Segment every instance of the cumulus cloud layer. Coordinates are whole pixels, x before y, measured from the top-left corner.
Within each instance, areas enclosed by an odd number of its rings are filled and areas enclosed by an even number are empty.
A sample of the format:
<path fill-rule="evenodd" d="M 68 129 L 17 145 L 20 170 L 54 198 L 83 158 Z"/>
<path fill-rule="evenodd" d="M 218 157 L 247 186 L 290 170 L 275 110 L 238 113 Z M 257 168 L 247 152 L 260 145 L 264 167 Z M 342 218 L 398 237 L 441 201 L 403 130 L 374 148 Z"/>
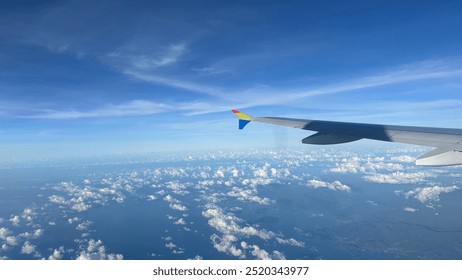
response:
<path fill-rule="evenodd" d="M 85 179 L 79 182 L 66 181 L 53 185 L 44 196 L 45 205 L 35 205 L 11 214 L 3 220 L 0 229 L 1 252 L 21 253 L 29 257 L 51 259 L 121 259 L 124 255 L 110 252 L 111 243 L 103 244 L 104 236 L 98 235 L 96 221 L 91 218 L 91 212 L 107 206 L 128 206 L 133 200 L 147 207 L 157 207 L 166 211 L 161 215 L 170 226 L 168 236 L 160 241 L 155 239 L 166 253 L 148 252 L 157 257 L 169 257 L 182 254 L 186 257 L 192 257 L 187 245 L 175 235 L 201 233 L 216 251 L 237 258 L 262 259 L 284 259 L 286 254 L 282 250 L 291 246 L 293 251 L 305 247 L 308 240 L 299 241 L 300 235 L 289 237 L 286 229 L 276 230 L 265 226 L 265 222 L 251 222 L 241 215 L 250 209 L 267 209 L 273 205 L 279 206 L 278 197 L 265 190 L 281 185 L 306 190 L 307 186 L 311 188 L 310 192 L 324 190 L 338 191 L 340 196 L 356 191 L 342 181 L 357 182 L 347 177 L 355 173 L 365 181 L 387 184 L 429 184 L 429 178 L 437 178 L 439 173 L 433 170 L 421 170 L 407 165 L 413 157 L 388 155 L 384 157 L 370 156 L 352 156 L 348 153 L 339 155 L 327 152 L 303 152 L 253 152 L 245 158 L 242 153 L 232 152 L 193 154 L 176 158 L 170 155 L 158 162 L 170 161 L 175 162 L 175 166 L 165 167 L 154 167 L 106 174 L 100 178 Z M 74 241 L 77 248 L 67 245 L 57 244 L 45 250 L 39 246 L 49 231 L 38 224 L 39 220 L 55 228 L 64 227 L 71 229 L 77 237 Z M 425 204 L 440 200 L 440 195 L 456 191 L 459 187 L 420 187 L 396 193 L 406 198 L 414 198 Z M 324 168 L 321 178 L 311 175 L 308 165 L 313 163 Z M 195 219 L 198 213 L 207 220 L 208 230 L 204 230 Z M 53 219 L 42 220 L 43 211 L 57 213 Z M 403 207 L 404 212 L 413 213 L 419 210 L 411 207 Z M 323 219 L 324 215 L 316 212 L 308 216 Z M 371 200 L 362 200 L 371 205 L 379 206 Z M 380 202 L 380 208 L 386 207 L 386 203 Z"/>

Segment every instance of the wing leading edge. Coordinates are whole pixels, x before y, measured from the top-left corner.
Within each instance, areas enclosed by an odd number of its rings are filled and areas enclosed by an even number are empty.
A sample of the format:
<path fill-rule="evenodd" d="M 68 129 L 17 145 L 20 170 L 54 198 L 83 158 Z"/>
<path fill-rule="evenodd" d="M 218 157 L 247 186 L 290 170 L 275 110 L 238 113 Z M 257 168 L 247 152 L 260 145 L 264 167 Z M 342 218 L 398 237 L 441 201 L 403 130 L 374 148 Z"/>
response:
<path fill-rule="evenodd" d="M 236 110 L 231 110 L 239 118 L 239 129 L 243 129 L 249 122 L 259 122 L 290 127 L 318 132 L 303 139 L 301 143 L 308 144 L 324 145 L 346 143 L 356 141 L 362 139 L 368 139 L 434 147 L 435 149 L 423 155 L 417 159 L 416 164 L 426 166 L 439 166 L 462 165 L 462 129 L 437 128 L 372 124 L 328 121 L 271 117 L 252 117 Z"/>

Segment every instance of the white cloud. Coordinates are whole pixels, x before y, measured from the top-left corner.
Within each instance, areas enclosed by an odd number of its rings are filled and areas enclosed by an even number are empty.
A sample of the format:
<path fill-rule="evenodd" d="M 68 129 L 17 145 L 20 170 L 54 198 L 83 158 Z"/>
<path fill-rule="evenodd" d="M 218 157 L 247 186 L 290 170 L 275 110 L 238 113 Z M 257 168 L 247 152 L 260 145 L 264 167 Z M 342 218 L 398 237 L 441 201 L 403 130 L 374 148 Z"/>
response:
<path fill-rule="evenodd" d="M 183 254 L 184 252 L 184 250 L 182 249 L 178 250 L 172 250 L 172 253 L 175 254 Z"/>
<path fill-rule="evenodd" d="M 279 173 L 277 169 L 273 168 L 270 169 L 271 175 L 271 177 L 275 177 L 277 178 L 279 177 Z"/>
<path fill-rule="evenodd" d="M 173 64 L 177 62 L 183 54 L 187 52 L 187 47 L 185 43 L 180 43 L 176 44 L 172 44 L 159 50 L 157 54 L 136 54 L 128 52 L 128 53 L 124 50 L 118 50 L 108 54 L 107 58 L 114 62 L 126 64 L 128 63 L 128 66 L 134 69 L 145 70 L 153 70 L 161 67 L 165 67 Z"/>
<path fill-rule="evenodd" d="M 77 260 L 121 260 L 123 259 L 123 255 L 119 254 L 108 254 L 106 253 L 106 249 L 101 240 L 97 240 L 91 239 L 88 243 L 88 245 L 83 251 L 79 252 L 79 257 L 78 255 Z"/>
<path fill-rule="evenodd" d="M 42 236 L 44 231 L 44 230 L 39 228 L 33 231 L 35 232 L 32 233 L 26 232 L 19 235 L 19 236 L 23 237 L 27 239 L 36 239 Z"/>
<path fill-rule="evenodd" d="M 247 186 L 254 188 L 260 186 L 268 185 L 272 183 L 273 181 L 273 179 L 262 177 L 256 177 L 258 178 L 247 179 L 243 179 L 241 182 L 242 185 Z"/>
<path fill-rule="evenodd" d="M 453 65 L 449 66 L 443 65 L 450 63 L 446 63 L 431 61 L 425 61 L 417 63 L 403 66 L 390 72 L 380 73 L 362 78 L 318 87 L 309 89 L 303 88 L 284 89 L 284 92 L 267 86 L 263 87 L 251 87 L 243 90 L 228 92 L 218 88 L 214 88 L 207 85 L 199 84 L 195 84 L 184 80 L 177 80 L 144 73 L 139 71 L 129 70 L 124 71 L 124 73 L 141 80 L 183 89 L 212 96 L 219 97 L 220 101 L 213 104 L 207 104 L 193 111 L 198 114 L 223 111 L 230 106 L 223 106 L 223 103 L 229 104 L 231 100 L 240 108 L 245 108 L 265 105 L 284 104 L 295 103 L 302 99 L 313 96 L 337 94 L 357 90 L 385 86 L 387 85 L 432 78 L 443 78 L 460 76 L 462 71 Z M 252 94 L 252 99 L 245 98 Z"/>
<path fill-rule="evenodd" d="M 232 255 L 232 256 L 240 258 L 245 258 L 245 255 L 242 250 L 237 248 L 234 244 L 239 240 L 233 235 L 229 234 L 225 234 L 221 237 L 215 234 L 214 233 L 211 237 L 214 247 L 215 248 L 220 252 L 221 252 Z"/>
<path fill-rule="evenodd" d="M 257 259 L 264 260 L 281 259 L 281 260 L 285 259 L 284 255 L 281 252 L 277 251 L 273 251 L 273 254 L 270 254 L 265 250 L 256 245 L 250 245 L 243 241 L 241 243 L 241 247 L 245 250 L 251 250 L 251 254 L 257 258 Z"/>
<path fill-rule="evenodd" d="M 217 170 L 214 177 L 217 178 L 224 178 L 224 174 L 223 170 L 219 170 L 221 169 Z"/>
<path fill-rule="evenodd" d="M 336 164 L 336 167 L 330 169 L 331 172 L 340 173 L 358 173 L 359 171 L 364 172 L 365 170 L 362 166 L 361 168 L 360 158 L 355 156 L 348 159 L 343 158 L 341 164 Z"/>
<path fill-rule="evenodd" d="M 351 191 L 351 188 L 348 186 L 344 184 L 343 184 L 339 181 L 335 181 L 331 183 L 318 180 L 314 179 L 308 181 L 308 185 L 313 187 L 314 188 L 327 188 L 331 190 L 337 190 L 349 192 Z"/>
<path fill-rule="evenodd" d="M 95 118 L 110 117 L 121 117 L 138 116 L 151 115 L 174 110 L 175 108 L 169 105 L 161 103 L 142 100 L 135 100 L 116 105 L 107 105 L 103 107 L 88 111 L 66 110 L 43 110 L 43 112 L 32 116 L 33 118 L 44 119 L 60 119 L 64 120 L 69 119 Z"/>
<path fill-rule="evenodd" d="M 53 195 L 49 197 L 49 201 L 53 203 L 60 204 L 68 204 L 68 203 L 64 197 L 56 195 Z"/>
<path fill-rule="evenodd" d="M 63 256 L 64 251 L 65 253 L 64 246 L 61 246 L 57 249 L 54 249 L 53 253 L 47 258 L 50 260 L 60 260 L 64 257 Z"/>
<path fill-rule="evenodd" d="M 147 198 L 148 201 L 153 201 L 157 199 L 157 197 L 153 195 L 148 195 Z"/>
<path fill-rule="evenodd" d="M 369 200 L 365 202 L 373 206 L 378 206 L 378 203 L 377 203 L 373 201 Z"/>
<path fill-rule="evenodd" d="M 242 241 L 241 243 L 241 247 L 244 249 L 252 249 L 251 254 L 261 260 L 271 260 L 271 258 L 270 254 L 266 251 L 262 249 L 260 249 L 260 247 L 256 245 L 248 245 L 246 242 Z"/>
<path fill-rule="evenodd" d="M 9 219 L 9 221 L 15 226 L 19 226 L 20 221 L 20 217 L 16 215 Z"/>
<path fill-rule="evenodd" d="M 284 239 L 277 237 L 276 239 L 278 243 L 283 244 L 289 245 L 297 247 L 305 247 L 305 243 L 300 241 L 298 241 L 293 238 L 288 239 Z"/>
<path fill-rule="evenodd" d="M 403 210 L 407 212 L 409 212 L 413 213 L 419 210 L 411 207 L 405 207 Z"/>
<path fill-rule="evenodd" d="M 66 192 L 71 198 L 67 201 L 63 196 L 53 195 L 49 197 L 49 202 L 56 203 L 62 205 L 66 205 L 70 206 L 70 209 L 78 212 L 82 212 L 86 211 L 92 207 L 92 204 L 96 204 L 103 205 L 107 199 L 103 194 L 109 194 L 103 189 L 101 190 L 90 186 L 88 181 L 84 181 L 85 187 L 80 187 L 76 185 L 71 182 L 62 182 L 55 187 L 56 190 Z M 104 184 L 109 183 L 108 180 L 103 180 L 102 183 Z M 116 200 L 118 198 L 112 198 Z"/>
<path fill-rule="evenodd" d="M 402 156 L 391 157 L 391 160 L 405 163 L 411 163 L 415 162 L 416 158 L 408 155 L 400 155 Z"/>
<path fill-rule="evenodd" d="M 222 209 L 214 205 L 202 212 L 202 215 L 207 218 L 209 218 L 208 224 L 220 232 L 226 234 L 233 235 L 256 236 L 261 238 L 265 240 L 269 239 L 275 236 L 273 232 L 255 228 L 256 227 L 248 226 L 241 227 L 237 224 L 240 220 L 231 213 L 223 213 Z"/>
<path fill-rule="evenodd" d="M 170 195 L 168 195 L 164 197 L 164 200 L 168 202 L 177 202 L 179 201 L 175 199 Z"/>
<path fill-rule="evenodd" d="M 323 181 L 317 180 L 312 179 L 314 180 L 310 180 L 309 179 L 308 184 L 311 186 L 315 188 L 326 187 L 328 186 L 328 183 Z"/>
<path fill-rule="evenodd" d="M 197 184 L 204 187 L 209 187 L 215 185 L 215 181 L 213 180 L 200 180 L 202 181 L 198 181 Z"/>
<path fill-rule="evenodd" d="M 165 246 L 167 248 L 171 250 L 172 250 L 178 246 L 176 245 L 172 242 L 168 242 L 170 243 L 166 243 Z"/>
<path fill-rule="evenodd" d="M 186 185 L 181 183 L 177 181 L 166 182 L 166 188 L 170 189 L 174 193 L 178 195 L 184 195 L 190 193 L 184 189 L 188 188 L 187 187 Z"/>
<path fill-rule="evenodd" d="M 208 95 L 218 97 L 223 97 L 223 92 L 221 89 L 211 86 L 198 84 L 178 79 L 164 77 L 157 75 L 152 74 L 148 74 L 135 70 L 127 70 L 122 73 L 143 81 L 169 86 L 173 88 L 177 88 Z M 214 106 L 214 104 L 204 103 L 197 103 L 197 105 L 203 105 L 201 106 L 195 106 L 197 109 L 201 108 L 206 107 L 208 112 L 217 112 L 217 108 L 221 107 L 224 112 L 224 105 L 220 105 Z M 191 103 L 190 109 L 194 109 L 193 103 Z"/>
<path fill-rule="evenodd" d="M 169 206 L 171 209 L 180 211 L 184 211 L 188 210 L 187 207 L 179 203 L 170 203 Z"/>
<path fill-rule="evenodd" d="M 31 222 L 33 219 L 35 215 L 35 213 L 32 208 L 25 208 L 23 211 L 22 218 L 26 221 Z"/>
<path fill-rule="evenodd" d="M 449 193 L 454 191 L 459 190 L 459 188 L 455 186 L 447 187 L 433 186 L 435 187 L 417 188 L 411 191 L 404 193 L 404 194 L 406 198 L 410 197 L 414 197 L 415 198 L 421 202 L 424 203 L 428 201 L 438 201 L 440 198 L 440 194 L 445 193 Z"/>
<path fill-rule="evenodd" d="M 380 170 L 393 171 L 400 171 L 404 170 L 404 167 L 400 164 L 388 162 L 367 162 L 365 165 L 365 169 L 369 172 L 375 172 Z"/>
<path fill-rule="evenodd" d="M 116 190 L 108 188 L 103 188 L 98 190 L 100 191 L 100 192 L 104 194 L 116 194 L 117 192 Z"/>
<path fill-rule="evenodd" d="M 125 201 L 125 197 L 121 195 L 117 195 L 117 196 L 112 198 L 112 200 L 116 201 L 118 203 L 123 203 Z"/>
<path fill-rule="evenodd" d="M 265 168 L 260 168 L 254 171 L 254 175 L 255 177 L 259 177 L 268 178 L 268 175 Z"/>
<path fill-rule="evenodd" d="M 77 230 L 82 231 L 89 229 L 87 228 L 94 222 L 92 222 L 88 220 L 85 221 L 77 225 L 76 228 Z"/>
<path fill-rule="evenodd" d="M 405 168 L 400 164 L 395 163 L 385 162 L 383 157 L 367 158 L 361 158 L 357 156 L 353 156 L 350 158 L 343 158 L 340 163 L 336 163 L 336 167 L 331 168 L 330 171 L 336 173 L 351 173 L 355 174 L 360 173 L 374 173 L 380 170 L 393 171 L 401 171 Z"/>
<path fill-rule="evenodd" d="M 244 201 L 250 201 L 255 202 L 262 205 L 268 205 L 273 202 L 273 201 L 268 198 L 263 198 L 256 195 L 256 193 L 257 193 L 255 189 L 243 189 L 236 187 L 234 187 L 226 194 L 231 197 L 235 197 L 239 200 Z"/>
<path fill-rule="evenodd" d="M 182 254 L 184 253 L 184 249 L 177 246 L 177 245 L 170 241 L 171 242 L 166 243 L 165 246 L 167 248 L 171 250 L 172 254 Z M 172 239 L 170 238 L 171 239 L 166 238 L 162 238 L 167 241 Z"/>
<path fill-rule="evenodd" d="M 82 201 L 78 203 L 77 203 L 73 205 L 72 205 L 71 209 L 76 211 L 78 212 L 82 212 L 86 211 L 91 208 L 91 205 L 90 204 L 86 204 Z"/>
<path fill-rule="evenodd" d="M 21 249 L 21 253 L 24 254 L 33 254 L 36 250 L 36 246 L 31 244 L 29 241 L 26 241 L 22 247 Z"/>
<path fill-rule="evenodd" d="M 203 216 L 209 219 L 208 224 L 219 232 L 221 236 L 214 234 L 211 237 L 214 247 L 219 251 L 240 258 L 245 258 L 245 253 L 235 245 L 239 241 L 238 237 L 242 236 L 247 237 L 258 237 L 264 240 L 267 240 L 271 238 L 275 238 L 277 236 L 273 232 L 258 228 L 249 225 L 241 226 L 238 224 L 243 221 L 238 218 L 232 213 L 224 213 L 222 209 L 216 205 L 208 204 L 207 209 L 202 212 Z M 254 250 L 256 255 L 261 256 L 265 253 L 258 248 Z"/>
<path fill-rule="evenodd" d="M 182 218 L 180 218 L 180 219 L 174 222 L 174 224 L 181 225 L 185 225 L 186 223 L 184 219 Z"/>
<path fill-rule="evenodd" d="M 0 239 L 6 239 L 7 236 L 11 234 L 11 231 L 8 229 L 4 227 L 3 227 L 1 228 L 0 229 Z"/>
<path fill-rule="evenodd" d="M 277 250 L 274 250 L 272 254 L 272 259 L 277 260 L 284 260 L 286 259 L 283 253 Z"/>
<path fill-rule="evenodd" d="M 14 236 L 7 236 L 5 239 L 7 245 L 13 246 L 18 244 L 18 238 Z"/>
<path fill-rule="evenodd" d="M 165 236 L 167 237 L 162 237 L 163 240 L 167 241 L 171 241 L 174 239 L 170 236 Z"/>
<path fill-rule="evenodd" d="M 398 171 L 393 173 L 387 174 L 375 174 L 367 175 L 363 177 L 366 181 L 378 183 L 393 184 L 411 184 L 423 182 L 427 177 L 432 176 L 426 172 L 415 172 L 407 173 Z"/>
<path fill-rule="evenodd" d="M 68 221 L 69 224 L 72 224 L 79 221 L 81 219 L 77 217 L 73 217 L 75 218 L 69 218 Z"/>

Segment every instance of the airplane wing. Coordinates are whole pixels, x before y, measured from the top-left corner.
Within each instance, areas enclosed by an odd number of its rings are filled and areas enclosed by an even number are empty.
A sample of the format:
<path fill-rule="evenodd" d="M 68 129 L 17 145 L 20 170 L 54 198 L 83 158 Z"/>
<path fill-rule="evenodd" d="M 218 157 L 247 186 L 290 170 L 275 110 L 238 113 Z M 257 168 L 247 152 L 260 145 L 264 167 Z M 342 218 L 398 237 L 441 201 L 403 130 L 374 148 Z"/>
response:
<path fill-rule="evenodd" d="M 423 155 L 415 161 L 417 165 L 430 166 L 439 166 L 462 165 L 462 129 L 439 128 L 404 126 L 357 123 L 300 119 L 273 117 L 252 117 L 237 110 L 231 110 L 239 118 L 239 129 L 243 129 L 249 122 L 259 122 L 315 131 L 316 133 L 303 139 L 301 143 L 323 145 L 345 143 L 355 141 L 362 139 L 368 139 L 419 145 L 424 146 L 434 147 L 435 149 Z"/>

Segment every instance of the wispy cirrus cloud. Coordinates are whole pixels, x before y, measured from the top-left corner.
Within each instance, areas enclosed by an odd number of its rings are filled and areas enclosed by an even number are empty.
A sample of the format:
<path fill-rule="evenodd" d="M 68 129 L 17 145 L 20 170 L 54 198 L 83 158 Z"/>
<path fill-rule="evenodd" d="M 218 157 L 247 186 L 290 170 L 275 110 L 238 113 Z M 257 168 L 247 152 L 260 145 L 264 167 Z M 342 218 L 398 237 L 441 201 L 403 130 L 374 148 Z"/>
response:
<path fill-rule="evenodd" d="M 317 73 L 311 64 L 310 71 L 295 71 L 293 77 L 281 75 L 275 68 L 287 69 L 292 61 L 303 61 L 318 52 L 326 44 L 322 40 L 290 33 L 280 41 L 271 35 L 251 44 L 240 44 L 240 50 L 227 49 L 229 43 L 242 38 L 228 38 L 224 31 L 239 27 L 242 20 L 252 21 L 256 14 L 248 8 L 242 7 L 227 9 L 222 6 L 185 12 L 177 9 L 176 5 L 166 5 L 162 8 L 150 11 L 117 2 L 107 2 L 89 5 L 76 1 L 68 1 L 55 5 L 44 5 L 38 13 L 19 14 L 13 13 L 0 19 L 0 32 L 17 43 L 41 47 L 58 56 L 69 54 L 80 59 L 84 57 L 94 64 L 120 73 L 129 78 L 128 84 L 134 80 L 179 90 L 162 94 L 157 94 L 151 98 L 143 94 L 128 95 L 124 91 L 115 102 L 107 90 L 98 92 L 100 105 L 95 108 L 83 103 L 68 108 L 55 104 L 54 95 L 49 95 L 48 107 L 30 108 L 19 106 L 15 109 L 0 107 L 0 115 L 10 117 L 23 117 L 43 119 L 73 119 L 142 116 L 174 111 L 189 115 L 197 115 L 225 111 L 232 107 L 245 108 L 261 106 L 285 105 L 308 106 L 307 100 L 313 101 L 316 97 L 347 93 L 386 86 L 419 81 L 453 79 L 462 77 L 462 63 L 460 58 L 421 61 L 394 67 L 378 62 L 375 71 L 363 72 L 353 71 L 349 79 L 329 79 L 330 74 Z M 253 79 L 246 76 L 253 72 L 270 73 Z M 312 79 L 319 81 L 316 86 L 307 87 L 302 84 L 309 84 Z M 296 67 L 305 69 L 303 63 L 298 63 Z M 227 78 L 230 73 L 238 78 Z M 221 80 L 215 79 L 216 75 L 221 75 Z M 243 28 L 243 35 L 250 30 Z M 171 13 L 177 15 L 172 21 Z M 347 106 L 356 106 L 352 101 Z M 309 77 L 310 73 L 316 73 L 314 77 Z M 67 95 L 64 88 L 61 95 Z M 132 97 L 129 101 L 126 96 Z"/>
<path fill-rule="evenodd" d="M 170 111 L 174 108 L 172 105 L 142 100 L 136 100 L 114 105 L 107 105 L 103 107 L 92 110 L 44 110 L 34 115 L 27 117 L 41 119 L 70 119 L 93 118 L 116 117 L 126 117 L 150 115 Z"/>
<path fill-rule="evenodd" d="M 402 66 L 394 70 L 389 70 L 382 73 L 330 84 L 319 86 L 315 88 L 293 88 L 279 89 L 273 86 L 269 85 L 256 86 L 252 85 L 241 89 L 226 89 L 197 82 L 191 81 L 186 78 L 180 80 L 165 77 L 161 74 L 143 73 L 139 71 L 128 70 L 124 70 L 124 74 L 130 75 L 132 77 L 146 82 L 163 85 L 168 87 L 177 88 L 217 98 L 211 102 L 215 112 L 222 111 L 225 106 L 219 106 L 223 104 L 232 104 L 241 108 L 246 108 L 258 106 L 285 104 L 295 104 L 306 98 L 327 95 L 331 95 L 361 90 L 371 88 L 376 88 L 385 86 L 422 80 L 453 78 L 462 76 L 462 67 L 456 63 L 450 63 L 448 66 L 446 61 L 424 61 L 416 63 Z M 203 110 L 192 110 L 192 114 L 210 113 L 209 109 Z M 426 102 L 428 106 L 437 106 L 431 102 Z"/>
<path fill-rule="evenodd" d="M 162 45 L 159 50 L 147 52 L 132 51 L 122 50 L 124 49 L 113 51 L 106 55 L 105 59 L 110 63 L 119 66 L 124 66 L 130 69 L 134 69 L 146 71 L 168 66 L 177 63 L 184 54 L 188 51 L 186 43 L 178 43 L 176 44 L 172 44 Z"/>
<path fill-rule="evenodd" d="M 123 71 L 123 73 L 139 80 L 151 83 L 157 84 L 174 88 L 186 90 L 192 92 L 210 96 L 225 98 L 227 96 L 222 89 L 215 87 L 207 85 L 200 84 L 184 80 L 180 80 L 175 78 L 169 78 L 160 76 L 156 74 L 144 73 L 134 70 L 127 70 L 129 69 Z"/>
<path fill-rule="evenodd" d="M 168 101 L 159 101 L 144 99 L 129 100 L 118 104 L 104 104 L 95 109 L 42 108 L 30 107 L 30 105 L 6 104 L 0 114 L 11 117 L 61 120 L 70 119 L 144 116 L 168 112 L 180 112 L 186 115 L 198 115 L 217 112 L 223 112 L 235 107 L 242 109 L 260 106 L 283 105 L 298 105 L 303 103 L 305 99 L 320 96 L 340 94 L 364 89 L 373 88 L 420 80 L 452 78 L 462 76 L 462 68 L 455 63 L 444 66 L 444 61 L 433 61 L 421 62 L 401 67 L 395 70 L 333 84 L 310 89 L 288 88 L 283 90 L 268 86 L 251 86 L 246 88 L 233 90 L 199 83 L 186 79 L 168 78 L 161 74 L 142 70 L 143 66 L 154 68 L 177 63 L 186 47 L 182 45 L 171 45 L 171 52 L 164 57 L 150 58 L 136 67 L 136 62 L 129 63 L 131 66 L 122 71 L 126 75 L 138 80 L 150 83 L 183 90 L 197 94 L 196 98 L 192 97 L 189 101 L 177 101 L 174 96 Z M 415 101 L 402 101 L 396 102 L 386 101 L 379 103 L 382 110 L 400 111 L 400 108 L 410 106 L 416 110 L 440 110 L 457 107 L 461 101 L 456 99 L 443 99 L 445 100 Z"/>
<path fill-rule="evenodd" d="M 274 58 L 275 49 L 246 49 L 244 53 L 222 53 L 207 60 L 208 54 L 199 50 L 198 43 L 207 40 L 206 35 L 200 35 L 192 30 L 200 30 L 201 23 L 193 23 L 181 20 L 172 23 L 168 18 L 160 14 L 156 17 L 138 11 L 130 10 L 133 14 L 139 15 L 138 20 L 129 20 L 130 29 L 121 29 L 122 34 L 109 34 L 104 27 L 118 24 L 120 14 L 117 5 L 100 5 L 94 6 L 82 5 L 77 1 L 70 1 L 65 4 L 43 10 L 42 14 L 2 19 L 10 23 L 0 28 L 6 34 L 11 34 L 20 41 L 43 47 L 53 52 L 68 54 L 90 58 L 135 80 L 180 90 L 178 95 L 170 92 L 166 95 L 150 98 L 135 95 L 133 99 L 114 103 L 109 96 L 96 108 L 85 106 L 78 106 L 82 109 L 59 107 L 50 100 L 49 107 L 33 108 L 18 105 L 16 109 L 7 108 L 0 110 L 1 115 L 11 117 L 24 117 L 42 119 L 73 119 L 142 116 L 174 111 L 189 115 L 197 115 L 225 111 L 234 106 L 243 109 L 252 107 L 279 105 L 304 105 L 307 99 L 312 100 L 316 97 L 340 94 L 403 83 L 442 79 L 462 78 L 462 63 L 460 58 L 452 59 L 426 60 L 383 70 L 377 70 L 359 77 L 342 80 L 329 80 L 314 87 L 299 86 L 304 83 L 300 73 L 296 78 L 298 86 L 290 86 L 290 81 L 282 82 L 276 79 L 256 81 L 252 83 L 247 81 L 220 83 L 203 73 L 237 74 L 251 62 L 257 70 L 268 66 L 266 63 Z M 115 13 L 104 19 L 96 15 L 109 8 Z M 86 20 L 75 20 L 75 9 L 81 11 Z M 90 26 L 97 26 L 83 36 L 81 30 L 88 30 Z M 186 100 L 181 91 L 192 93 Z M 290 50 L 301 48 L 291 45 L 284 45 Z M 291 55 L 284 55 L 277 58 L 282 61 Z M 210 29 L 208 34 L 214 34 L 220 30 Z M 167 32 L 155 26 L 166 27 Z M 63 25 L 55 24 L 66 19 Z M 144 31 L 147 24 L 149 33 Z M 48 30 L 45 33 L 38 30 Z"/>

